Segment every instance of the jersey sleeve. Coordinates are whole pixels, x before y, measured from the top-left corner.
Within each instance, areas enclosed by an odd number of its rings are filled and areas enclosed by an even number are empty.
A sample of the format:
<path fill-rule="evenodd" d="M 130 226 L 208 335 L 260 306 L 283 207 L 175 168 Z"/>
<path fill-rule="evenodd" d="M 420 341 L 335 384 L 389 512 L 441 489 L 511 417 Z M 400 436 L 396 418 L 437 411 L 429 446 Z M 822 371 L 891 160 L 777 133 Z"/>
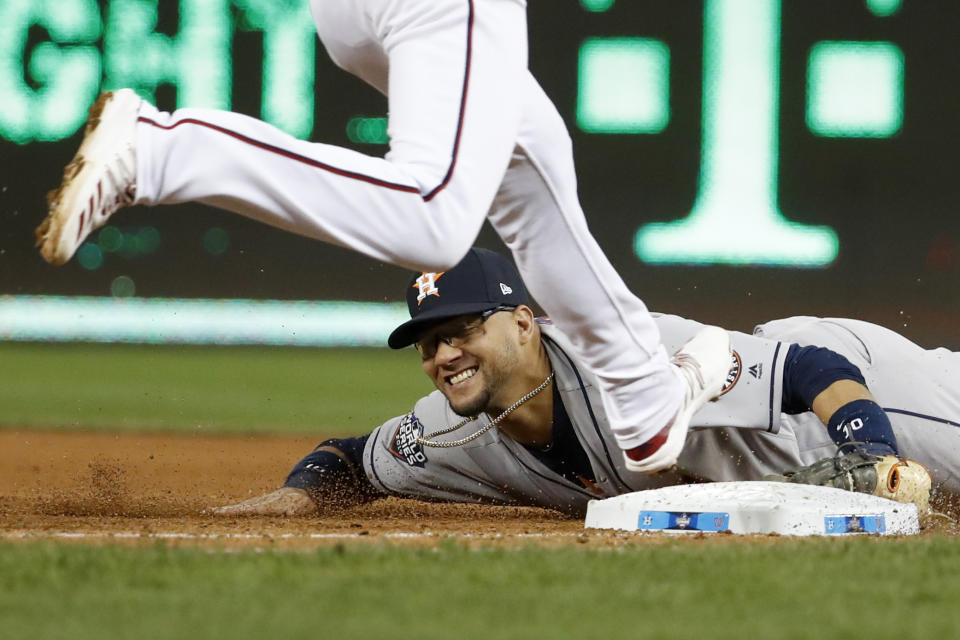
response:
<path fill-rule="evenodd" d="M 691 428 L 726 427 L 757 429 L 775 433 L 779 430 L 782 398 L 784 362 L 789 345 L 779 341 L 735 331 L 730 331 L 732 349 L 731 366 L 722 393 L 717 400 L 707 404 L 693 417 Z M 670 353 L 675 352 L 703 326 L 699 322 L 664 314 L 654 314 L 664 344 Z"/>
<path fill-rule="evenodd" d="M 494 429 L 463 445 L 449 448 L 423 447 L 416 439 L 423 434 L 428 435 L 462 421 L 452 410 L 441 393 L 435 392 L 418 402 L 410 413 L 393 418 L 373 431 L 364 448 L 363 461 L 364 471 L 373 486 L 379 491 L 398 496 L 435 501 L 544 507 L 582 515 L 588 501 L 598 495 L 553 471 L 527 449 Z M 437 438 L 443 441 L 465 436 L 490 423 L 486 415 L 454 432 Z M 605 470 L 597 480 L 605 485 L 612 482 Z"/>
<path fill-rule="evenodd" d="M 492 442 L 491 433 L 463 446 L 448 448 L 426 448 L 417 441 L 419 437 L 460 422 L 462 418 L 453 413 L 442 394 L 436 391 L 418 401 L 411 412 L 387 421 L 372 432 L 363 452 L 363 469 L 375 489 L 397 496 L 452 502 L 469 502 L 507 504 L 516 503 L 516 496 L 491 477 L 492 469 L 484 469 L 482 449 L 504 448 Z M 464 427 L 464 433 L 482 427 L 489 418 L 482 417 Z"/>
<path fill-rule="evenodd" d="M 882 335 L 883 339 L 878 342 L 885 345 L 891 343 L 891 339 L 906 342 L 902 337 L 878 326 L 855 320 L 798 316 L 783 319 L 773 320 L 757 326 L 754 330 L 754 336 L 794 343 L 804 346 L 813 345 L 830 349 L 844 356 L 865 374 L 873 362 L 873 350 L 868 345 L 871 336 Z"/>
<path fill-rule="evenodd" d="M 425 473 L 428 458 L 424 447 L 416 441 L 423 435 L 425 430 L 420 416 L 431 411 L 433 403 L 432 394 L 417 402 L 415 406 L 409 413 L 392 418 L 373 430 L 364 447 L 362 463 L 364 471 L 373 486 L 388 494 L 418 497 L 430 497 L 421 493 L 416 489 L 420 483 L 419 477 Z"/>

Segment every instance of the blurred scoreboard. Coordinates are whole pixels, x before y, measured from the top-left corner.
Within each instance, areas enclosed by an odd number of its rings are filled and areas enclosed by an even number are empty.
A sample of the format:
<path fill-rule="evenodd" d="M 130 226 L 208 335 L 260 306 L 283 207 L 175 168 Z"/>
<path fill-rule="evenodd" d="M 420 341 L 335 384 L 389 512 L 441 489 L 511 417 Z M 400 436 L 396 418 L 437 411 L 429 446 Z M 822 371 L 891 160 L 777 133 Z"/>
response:
<path fill-rule="evenodd" d="M 626 281 L 652 307 L 744 329 L 769 318 L 796 314 L 853 316 L 881 322 L 921 341 L 960 347 L 960 229 L 955 154 L 960 128 L 960 58 L 954 54 L 960 3 L 947 0 L 529 0 L 530 66 L 565 118 L 574 140 L 582 201 L 594 234 Z M 347 146 L 378 156 L 386 152 L 386 100 L 333 65 L 317 40 L 305 0 L 0 0 L 0 294 L 291 299 L 396 300 L 407 276 L 400 270 L 199 205 L 133 209 L 90 238 L 70 264 L 57 270 L 43 263 L 32 248 L 32 229 L 44 216 L 44 198 L 76 148 L 87 109 L 102 89 L 131 86 L 165 110 L 185 106 L 230 109 L 259 117 L 299 137 Z M 500 240 L 487 228 L 479 243 L 498 249 Z"/>

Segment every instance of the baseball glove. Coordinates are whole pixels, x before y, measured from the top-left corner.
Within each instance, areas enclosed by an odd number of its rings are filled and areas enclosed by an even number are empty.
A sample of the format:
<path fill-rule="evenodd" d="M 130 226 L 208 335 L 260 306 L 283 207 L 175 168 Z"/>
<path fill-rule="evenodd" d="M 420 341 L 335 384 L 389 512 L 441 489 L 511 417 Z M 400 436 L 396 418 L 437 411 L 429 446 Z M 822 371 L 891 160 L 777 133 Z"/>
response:
<path fill-rule="evenodd" d="M 832 487 L 879 496 L 899 502 L 916 504 L 921 515 L 929 512 L 931 479 L 925 468 L 917 462 L 891 455 L 877 456 L 858 448 L 849 449 L 847 444 L 840 448 L 835 456 L 822 459 L 810 465 L 785 472 L 781 475 L 766 476 L 765 480 L 787 482 Z"/>

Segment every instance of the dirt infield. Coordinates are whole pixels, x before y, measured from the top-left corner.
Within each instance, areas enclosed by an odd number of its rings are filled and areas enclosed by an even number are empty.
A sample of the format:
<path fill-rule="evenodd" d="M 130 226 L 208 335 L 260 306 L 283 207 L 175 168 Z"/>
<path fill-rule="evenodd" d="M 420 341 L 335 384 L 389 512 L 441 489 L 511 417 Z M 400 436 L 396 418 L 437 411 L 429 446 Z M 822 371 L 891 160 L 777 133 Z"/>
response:
<path fill-rule="evenodd" d="M 0 538 L 10 540 L 54 539 L 93 542 L 152 543 L 160 539 L 173 543 L 206 543 L 221 546 L 263 546 L 308 547 L 349 541 L 363 543 L 432 544 L 449 537 L 522 543 L 531 539 L 561 543 L 584 537 L 582 523 L 545 510 L 429 504 L 410 500 L 391 499 L 325 516 L 284 518 L 232 518 L 204 515 L 204 508 L 228 504 L 277 488 L 293 464 L 309 451 L 322 437 L 88 433 L 33 431 L 0 431 Z"/>
<path fill-rule="evenodd" d="M 49 539 L 102 544 L 198 544 L 222 547 L 267 547 L 302 548 L 349 543 L 434 545 L 450 538 L 466 544 L 619 546 L 629 544 L 658 544 L 674 536 L 585 531 L 581 521 L 541 509 L 432 504 L 392 498 L 341 512 L 312 517 L 219 517 L 204 514 L 204 508 L 232 503 L 279 487 L 290 467 L 323 438 L 296 436 L 215 436 L 196 434 L 133 434 L 0 430 L 0 541 Z M 776 536 L 720 536 L 729 540 L 776 540 Z M 953 527 L 935 526 L 928 533 L 953 532 Z"/>

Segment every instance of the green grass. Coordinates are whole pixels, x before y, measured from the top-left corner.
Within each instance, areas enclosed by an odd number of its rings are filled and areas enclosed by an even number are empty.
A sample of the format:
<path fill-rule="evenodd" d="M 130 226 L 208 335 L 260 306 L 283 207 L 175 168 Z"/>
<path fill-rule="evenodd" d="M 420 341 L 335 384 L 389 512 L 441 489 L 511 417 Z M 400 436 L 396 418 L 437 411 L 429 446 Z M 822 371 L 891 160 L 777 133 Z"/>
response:
<path fill-rule="evenodd" d="M 960 595 L 960 542 L 953 539 L 861 540 L 803 540 L 751 545 L 680 541 L 664 545 L 611 550 L 564 549 L 470 550 L 451 544 L 429 549 L 332 548 L 306 552 L 214 553 L 196 549 L 96 547 L 44 544 L 0 545 L 0 627 L 7 638 L 231 638 L 443 638 L 946 638 L 955 636 L 955 604 Z"/>
<path fill-rule="evenodd" d="M 419 358 L 410 350 L 397 352 L 386 349 L 337 349 L 18 344 L 0 343 L 0 427 L 59 427 L 122 430 L 197 430 L 241 432 L 317 432 L 350 434 L 365 433 L 388 418 L 409 411 L 413 401 L 433 388 L 421 371 Z"/>

